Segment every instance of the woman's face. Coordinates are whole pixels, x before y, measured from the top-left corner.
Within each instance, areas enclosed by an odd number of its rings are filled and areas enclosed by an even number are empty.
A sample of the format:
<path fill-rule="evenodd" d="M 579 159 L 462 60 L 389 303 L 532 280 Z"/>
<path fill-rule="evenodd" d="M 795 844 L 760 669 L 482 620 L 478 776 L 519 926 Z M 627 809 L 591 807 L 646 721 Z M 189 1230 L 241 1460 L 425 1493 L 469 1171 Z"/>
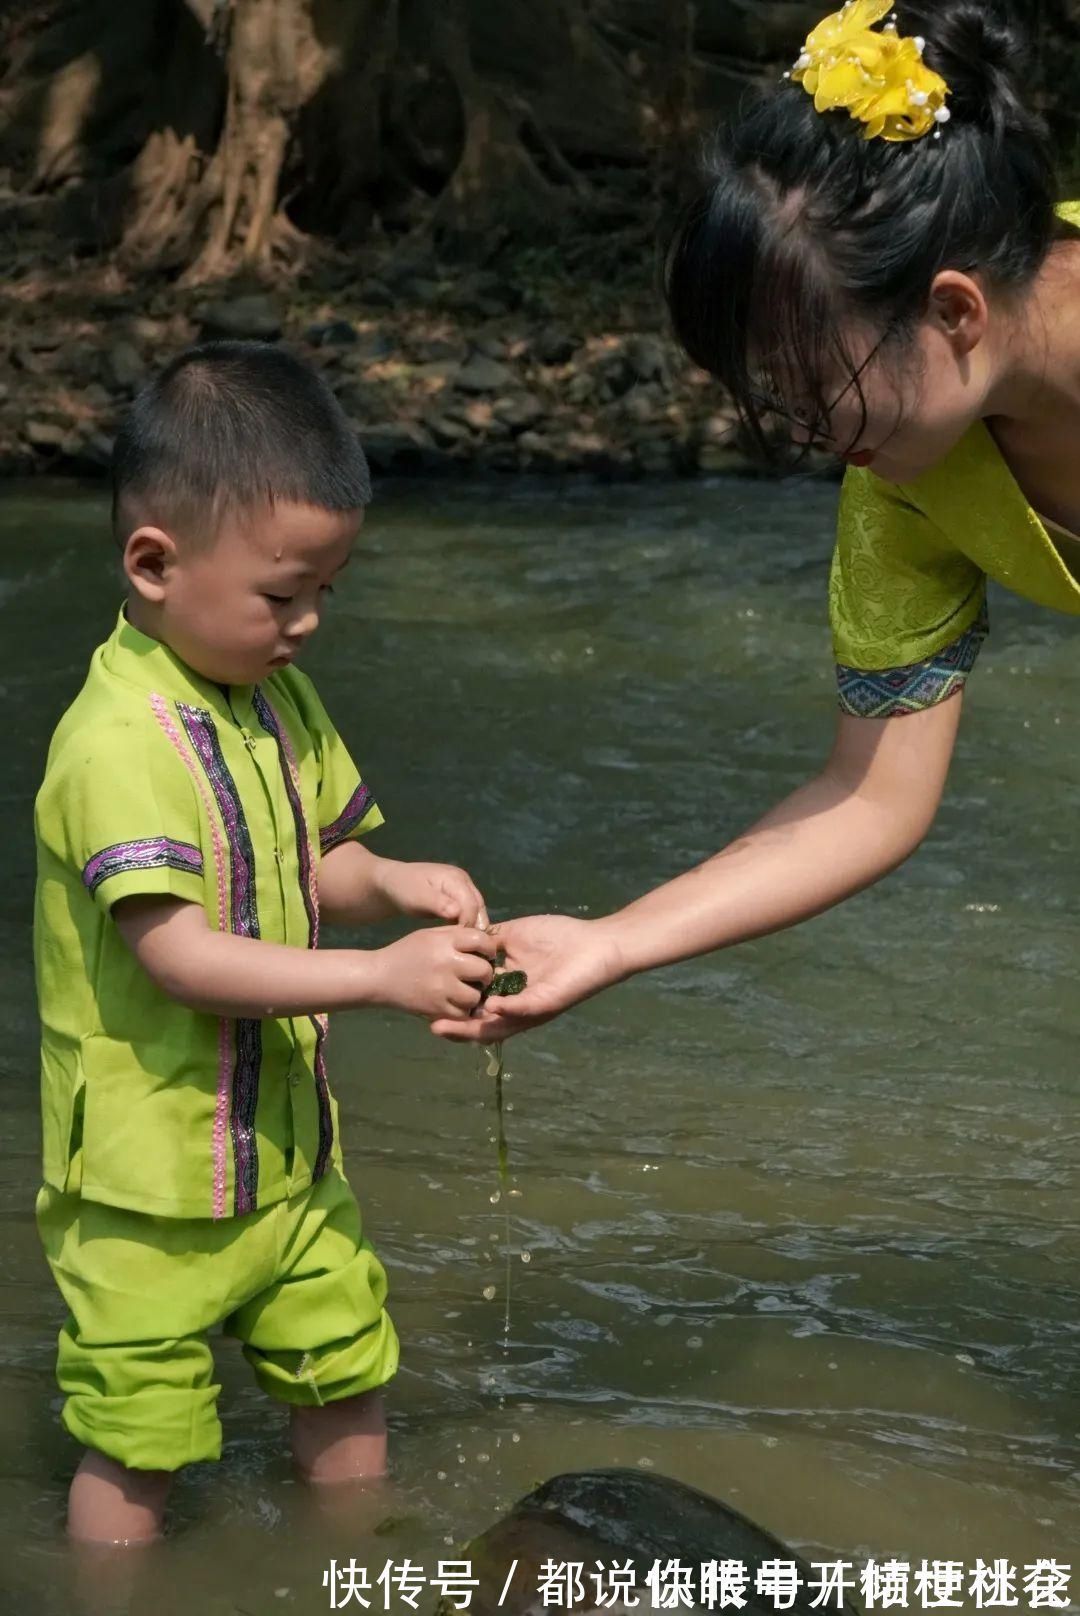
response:
<path fill-rule="evenodd" d="M 896 483 L 911 482 L 943 459 L 984 411 L 995 374 L 987 339 L 990 313 L 979 285 L 970 277 L 947 270 L 936 279 L 926 311 L 913 330 L 881 332 L 859 321 L 844 333 L 846 349 L 853 359 L 856 378 L 839 372 L 824 394 L 831 403 L 827 426 L 814 435 L 793 423 L 792 436 L 796 443 L 812 442 L 856 465 L 867 466 L 885 480 Z"/>

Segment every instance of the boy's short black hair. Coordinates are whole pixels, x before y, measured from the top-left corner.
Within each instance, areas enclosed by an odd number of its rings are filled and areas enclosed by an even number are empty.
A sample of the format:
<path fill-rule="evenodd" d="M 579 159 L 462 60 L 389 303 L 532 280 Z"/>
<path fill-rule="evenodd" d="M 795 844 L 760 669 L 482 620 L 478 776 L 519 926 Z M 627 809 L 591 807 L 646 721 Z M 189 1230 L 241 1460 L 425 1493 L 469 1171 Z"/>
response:
<path fill-rule="evenodd" d="M 112 458 L 114 532 L 122 543 L 134 507 L 197 538 L 212 539 L 226 511 L 257 510 L 281 501 L 307 504 L 329 511 L 356 511 L 371 502 L 371 484 L 366 458 L 351 424 L 323 379 L 307 364 L 283 347 L 262 342 L 223 341 L 200 344 L 182 352 L 136 396 L 118 431 Z"/>

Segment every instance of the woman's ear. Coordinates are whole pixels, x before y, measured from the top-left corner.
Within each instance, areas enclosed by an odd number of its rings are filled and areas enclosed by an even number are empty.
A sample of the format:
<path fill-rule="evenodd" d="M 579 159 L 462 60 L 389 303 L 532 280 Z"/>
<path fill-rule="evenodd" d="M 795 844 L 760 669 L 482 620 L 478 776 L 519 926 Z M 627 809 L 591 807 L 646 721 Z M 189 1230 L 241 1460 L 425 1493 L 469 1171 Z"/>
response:
<path fill-rule="evenodd" d="M 177 562 L 177 548 L 172 538 L 160 528 L 142 525 L 129 536 L 123 550 L 123 569 L 130 585 L 146 601 L 157 604 L 166 597 L 170 577 Z"/>
<path fill-rule="evenodd" d="M 977 279 L 960 271 L 942 269 L 932 283 L 927 316 L 949 343 L 957 358 L 963 358 L 974 350 L 985 336 L 989 321 L 989 311 L 985 295 Z"/>

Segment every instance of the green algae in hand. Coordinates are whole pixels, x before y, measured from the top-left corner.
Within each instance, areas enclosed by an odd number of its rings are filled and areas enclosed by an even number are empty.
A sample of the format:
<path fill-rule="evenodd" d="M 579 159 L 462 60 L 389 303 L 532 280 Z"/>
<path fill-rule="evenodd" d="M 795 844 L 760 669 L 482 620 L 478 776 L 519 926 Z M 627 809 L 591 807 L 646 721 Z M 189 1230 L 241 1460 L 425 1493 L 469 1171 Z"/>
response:
<path fill-rule="evenodd" d="M 490 995 L 499 996 L 514 996 L 520 994 L 527 985 L 527 974 L 520 970 L 496 972 L 488 991 Z"/>
<path fill-rule="evenodd" d="M 506 997 L 520 994 L 527 987 L 527 974 L 520 970 L 505 970 L 506 956 L 504 949 L 497 952 L 494 962 L 494 974 L 492 982 L 481 994 L 481 1004 L 490 996 Z"/>

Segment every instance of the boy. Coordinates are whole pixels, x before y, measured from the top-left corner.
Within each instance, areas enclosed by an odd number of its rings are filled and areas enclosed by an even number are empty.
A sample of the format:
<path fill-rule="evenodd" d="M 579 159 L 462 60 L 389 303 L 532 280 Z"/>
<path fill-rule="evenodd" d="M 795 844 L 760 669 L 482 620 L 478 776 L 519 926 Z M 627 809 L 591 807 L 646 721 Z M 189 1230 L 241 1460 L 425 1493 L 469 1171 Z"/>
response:
<path fill-rule="evenodd" d="M 318 625 L 322 598 L 349 560 L 370 493 L 366 461 L 343 413 L 321 380 L 283 349 L 223 342 L 185 352 L 134 401 L 114 454 L 114 520 L 128 592 L 112 637 L 95 652 L 84 687 L 55 730 L 36 810 L 35 956 L 42 1028 L 44 1179 L 36 1210 L 48 1261 L 71 1313 L 60 1335 L 58 1366 L 66 1427 L 87 1446 L 69 1495 L 68 1531 L 83 1541 L 143 1542 L 159 1534 L 170 1475 L 183 1464 L 221 1454 L 208 1330 L 219 1323 L 239 1338 L 264 1390 L 291 1405 L 292 1450 L 303 1473 L 321 1483 L 383 1473 L 386 1439 L 379 1390 L 397 1368 L 397 1338 L 383 1306 L 387 1284 L 342 1171 L 336 1111 L 323 1066 L 327 1011 L 387 1005 L 429 1018 L 469 1016 L 493 976 L 483 899 L 463 870 L 378 859 L 357 841 L 382 820 L 310 682 L 291 663 Z M 377 950 L 318 950 L 319 918 L 366 924 L 396 913 L 448 921 Z"/>

